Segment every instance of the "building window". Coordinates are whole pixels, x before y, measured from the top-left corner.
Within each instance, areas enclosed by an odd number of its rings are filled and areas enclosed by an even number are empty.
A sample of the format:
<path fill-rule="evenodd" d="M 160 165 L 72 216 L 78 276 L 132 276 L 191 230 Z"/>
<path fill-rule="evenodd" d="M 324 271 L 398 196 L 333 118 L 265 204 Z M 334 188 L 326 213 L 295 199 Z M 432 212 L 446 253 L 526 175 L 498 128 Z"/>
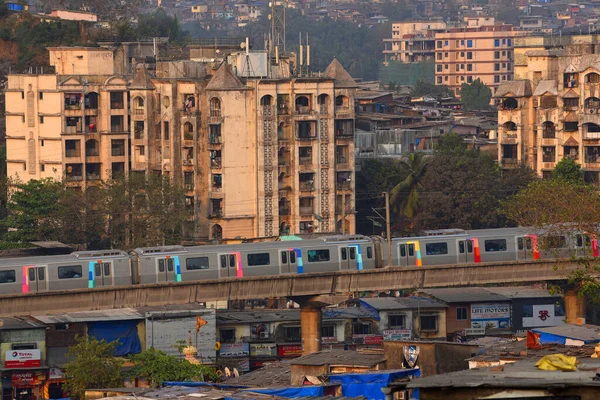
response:
<path fill-rule="evenodd" d="M 442 53 L 437 53 L 437 60 L 442 60 Z"/>
<path fill-rule="evenodd" d="M 436 67 L 437 72 L 442 72 L 442 65 L 440 64 L 439 63 Z"/>
<path fill-rule="evenodd" d="M 444 79 L 445 82 L 448 82 L 449 77 L 447 76 L 445 76 Z"/>
<path fill-rule="evenodd" d="M 437 48 L 442 48 L 442 41 L 437 41 Z M 24 98 L 23 96 L 22 98 Z"/>
<path fill-rule="evenodd" d="M 473 69 L 473 65 L 471 64 L 467 64 L 467 71 L 472 71 Z"/>
<path fill-rule="evenodd" d="M 471 52 L 467 52 L 467 59 L 473 59 L 473 53 Z"/>
<path fill-rule="evenodd" d="M 496 75 L 495 77 L 494 75 L 494 83 L 499 83 L 500 81 L 500 76 Z"/>
<path fill-rule="evenodd" d="M 472 83 L 473 81 L 473 77 L 471 76 L 467 76 L 467 81 L 468 83 Z"/>
<path fill-rule="evenodd" d="M 468 48 L 472 48 L 473 46 L 473 41 L 471 40 L 467 40 L 467 46 Z"/>
<path fill-rule="evenodd" d="M 442 84 L 442 77 L 437 77 L 437 82 L 438 84 Z"/>
<path fill-rule="evenodd" d="M 321 337 L 331 338 L 332 337 L 336 337 L 335 330 L 335 326 L 334 326 L 328 325 L 330 326 L 322 326 L 321 329 Z"/>
<path fill-rule="evenodd" d="M 448 46 L 449 45 L 449 41 L 447 39 L 444 43 L 444 46 Z"/>
<path fill-rule="evenodd" d="M 406 316 L 404 315 L 390 315 L 388 321 L 388 325 L 390 329 L 404 329 L 405 327 L 405 322 Z"/>
<path fill-rule="evenodd" d="M 447 52 L 445 52 L 444 55 L 445 58 L 448 58 L 449 57 L 449 53 Z"/>
<path fill-rule="evenodd" d="M 464 70 L 465 66 L 464 64 L 460 64 L 460 69 L 463 70 Z"/>
<path fill-rule="evenodd" d="M 507 39 L 507 45 L 510 46 L 512 45 L 512 39 Z"/>
<path fill-rule="evenodd" d="M 39 116 L 39 123 L 42 124 L 44 123 L 44 116 Z"/>
<path fill-rule="evenodd" d="M 287 342 L 301 342 L 301 328 L 299 327 L 285 327 L 284 330 L 284 340 Z"/>
<path fill-rule="evenodd" d="M 438 317 L 434 315 L 426 316 L 427 315 L 423 316 L 420 316 L 420 325 L 421 331 L 437 331 L 437 323 Z"/>
<path fill-rule="evenodd" d="M 458 64 L 455 65 L 455 69 L 458 73 L 460 66 L 459 64 Z"/>
<path fill-rule="evenodd" d="M 499 63 L 495 63 L 494 66 L 494 71 L 499 71 L 500 69 L 500 65 Z"/>
<path fill-rule="evenodd" d="M 496 59 L 500 59 L 500 53 L 499 51 L 495 51 L 494 54 L 494 58 Z"/>
<path fill-rule="evenodd" d="M 234 343 L 236 338 L 235 331 L 237 330 L 233 329 L 220 329 L 220 342 L 223 343 Z"/>
<path fill-rule="evenodd" d="M 39 100 L 43 100 L 43 92 L 39 92 Z"/>
<path fill-rule="evenodd" d="M 499 47 L 500 45 L 500 41 L 499 39 L 495 39 L 494 41 L 494 45 L 495 47 Z"/>
<path fill-rule="evenodd" d="M 356 335 L 366 335 L 371 334 L 371 324 L 369 323 L 364 323 L 358 322 L 353 325 L 353 334 Z"/>
<path fill-rule="evenodd" d="M 502 45 L 506 45 L 506 39 L 502 39 Z"/>
<path fill-rule="evenodd" d="M 468 318 L 468 316 L 467 307 L 457 307 L 457 320 L 467 320 Z"/>

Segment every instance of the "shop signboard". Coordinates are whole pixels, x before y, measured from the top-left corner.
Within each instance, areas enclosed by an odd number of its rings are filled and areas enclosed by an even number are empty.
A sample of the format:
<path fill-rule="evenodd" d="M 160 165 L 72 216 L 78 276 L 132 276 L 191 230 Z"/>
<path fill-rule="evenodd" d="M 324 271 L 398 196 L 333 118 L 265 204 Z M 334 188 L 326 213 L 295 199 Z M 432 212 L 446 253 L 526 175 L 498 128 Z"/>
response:
<path fill-rule="evenodd" d="M 557 316 L 555 312 L 555 304 L 547 304 L 545 305 L 538 305 L 528 306 L 527 310 L 524 309 L 522 321 L 522 325 L 524 328 L 541 327 L 550 327 L 564 324 L 565 316 Z"/>
<path fill-rule="evenodd" d="M 510 328 L 510 306 L 506 303 L 492 303 L 488 304 L 471 304 L 471 328 L 480 329 L 505 329 Z"/>
<path fill-rule="evenodd" d="M 59 368 L 53 367 L 49 369 L 49 379 L 52 380 L 60 380 L 65 379 L 65 375 L 64 371 Z"/>
<path fill-rule="evenodd" d="M 322 343 L 329 344 L 337 343 L 338 341 L 337 337 L 322 337 L 321 340 Z"/>
<path fill-rule="evenodd" d="M 302 345 L 296 344 L 298 345 L 279 345 L 278 348 L 278 353 L 279 357 L 298 357 L 302 355 Z"/>
<path fill-rule="evenodd" d="M 219 357 L 248 357 L 250 353 L 249 347 L 249 343 L 222 343 L 219 352 Z"/>
<path fill-rule="evenodd" d="M 379 335 L 354 335 L 353 334 L 352 339 L 353 344 L 375 345 L 381 345 L 383 342 L 383 336 Z"/>
<path fill-rule="evenodd" d="M 11 378 L 11 384 L 14 386 L 32 386 L 38 384 L 45 379 L 41 371 L 22 371 L 20 372 L 13 372 Z"/>
<path fill-rule="evenodd" d="M 238 362 L 238 367 L 239 365 L 238 371 L 241 372 L 249 372 L 250 370 L 250 362 L 248 358 L 244 358 L 246 359 L 240 359 Z"/>
<path fill-rule="evenodd" d="M 273 343 L 263 343 L 259 344 L 250 344 L 250 356 L 255 357 L 266 357 L 277 356 L 277 345 Z"/>
<path fill-rule="evenodd" d="M 396 341 L 411 340 L 412 336 L 412 334 L 411 330 L 385 330 L 381 333 L 383 333 L 383 340 L 386 341 Z"/>
<path fill-rule="evenodd" d="M 6 354 L 5 363 L 5 368 L 22 368 L 39 367 L 41 364 L 41 351 L 38 349 L 32 349 L 30 350 L 7 350 L 5 356 Z"/>

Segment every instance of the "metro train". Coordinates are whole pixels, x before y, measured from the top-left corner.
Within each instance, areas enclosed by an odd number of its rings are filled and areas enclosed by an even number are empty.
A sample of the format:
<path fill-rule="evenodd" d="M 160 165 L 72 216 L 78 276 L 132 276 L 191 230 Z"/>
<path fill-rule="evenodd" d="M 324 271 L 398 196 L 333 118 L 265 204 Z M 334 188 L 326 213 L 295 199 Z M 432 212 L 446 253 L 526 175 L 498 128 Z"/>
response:
<path fill-rule="evenodd" d="M 129 253 L 119 250 L 86 251 L 74 252 L 68 255 L 13 258 L 0 259 L 0 294 L 29 293 L 66 290 L 167 282 L 197 281 L 224 278 L 236 278 L 349 270 L 361 270 L 386 267 L 388 258 L 387 243 L 383 237 L 349 236 L 330 236 L 307 240 L 195 246 L 191 247 L 173 246 L 138 248 Z M 570 256 L 598 256 L 598 244 L 594 235 L 574 231 L 564 235 L 538 234 L 527 228 L 505 228 L 470 231 L 456 230 L 428 231 L 424 236 L 396 238 L 391 239 L 391 265 L 411 267 L 551 258 Z"/>

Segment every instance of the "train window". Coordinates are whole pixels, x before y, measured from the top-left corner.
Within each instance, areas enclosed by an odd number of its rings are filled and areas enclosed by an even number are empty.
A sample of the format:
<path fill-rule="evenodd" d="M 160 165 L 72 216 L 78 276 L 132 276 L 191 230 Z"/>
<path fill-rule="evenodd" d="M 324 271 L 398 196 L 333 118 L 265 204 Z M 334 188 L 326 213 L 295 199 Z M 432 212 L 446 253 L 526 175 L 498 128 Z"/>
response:
<path fill-rule="evenodd" d="M 285 251 L 281 253 L 281 260 L 282 264 L 286 264 L 288 263 L 287 258 L 287 252 Z"/>
<path fill-rule="evenodd" d="M 465 253 L 465 245 L 463 241 L 459 241 L 459 252 L 462 253 L 460 254 Z"/>
<path fill-rule="evenodd" d="M 83 269 L 81 265 L 76 265 L 74 266 L 59 266 L 58 269 L 58 278 L 61 279 L 71 279 L 82 278 L 83 275 L 82 272 Z"/>
<path fill-rule="evenodd" d="M 269 265 L 270 263 L 270 257 L 269 253 L 257 253 L 255 254 L 248 254 L 247 257 L 248 266 L 260 266 Z"/>
<path fill-rule="evenodd" d="M 174 260 L 170 258 L 168 259 L 167 260 L 167 269 L 170 273 L 171 272 L 174 270 Z"/>
<path fill-rule="evenodd" d="M 373 252 L 372 247 L 368 246 L 370 247 L 367 247 L 367 257 L 368 259 L 372 259 L 373 257 Z"/>
<path fill-rule="evenodd" d="M 111 272 L 110 263 L 105 263 L 103 264 L 104 272 L 104 276 L 110 276 L 111 274 Z"/>
<path fill-rule="evenodd" d="M 197 257 L 195 258 L 190 258 L 186 259 L 186 269 L 189 270 L 196 270 L 209 269 L 209 258 L 207 257 Z"/>
<path fill-rule="evenodd" d="M 230 268 L 232 268 L 236 267 L 236 259 L 235 255 L 229 255 L 229 264 Z"/>
<path fill-rule="evenodd" d="M 402 244 L 400 246 L 400 253 L 402 257 L 405 257 L 406 255 L 406 245 Z"/>
<path fill-rule="evenodd" d="M 470 240 L 468 240 L 467 243 L 467 251 L 468 253 L 472 253 L 473 251 L 473 242 Z"/>
<path fill-rule="evenodd" d="M 408 244 L 408 254 L 410 257 L 414 256 L 414 244 Z"/>
<path fill-rule="evenodd" d="M 12 283 L 16 282 L 16 275 L 15 270 L 6 270 L 4 271 L 0 271 L 0 284 L 3 283 Z"/>
<path fill-rule="evenodd" d="M 296 262 L 296 257 L 295 250 L 291 250 L 289 256 L 290 260 L 291 265 L 292 264 Z"/>
<path fill-rule="evenodd" d="M 527 238 L 525 241 L 526 248 L 527 250 L 531 250 L 532 248 L 532 240 L 531 238 Z"/>
<path fill-rule="evenodd" d="M 341 256 L 342 260 L 347 260 L 347 250 L 346 248 L 342 248 L 341 251 Z"/>
<path fill-rule="evenodd" d="M 38 280 L 41 281 L 45 280 L 45 268 L 38 268 Z"/>
<path fill-rule="evenodd" d="M 99 263 L 95 263 L 94 265 L 95 275 L 97 277 L 101 276 L 101 267 Z M 163 267 L 163 272 L 164 270 L 164 265 Z"/>
<path fill-rule="evenodd" d="M 524 243 L 523 238 L 519 237 L 517 243 L 518 241 L 518 248 L 519 250 L 523 250 L 524 248 Z"/>
<path fill-rule="evenodd" d="M 160 259 L 159 258 L 158 263 L 159 272 L 165 272 L 165 261 L 164 259 Z"/>
<path fill-rule="evenodd" d="M 227 257 L 226 255 L 222 255 L 220 256 L 221 268 L 227 268 Z"/>
<path fill-rule="evenodd" d="M 322 249 L 320 250 L 308 250 L 307 255 L 308 253 L 308 262 L 323 262 L 330 261 L 330 253 L 328 249 Z M 345 248 L 342 249 L 342 254 L 344 255 Z M 342 258 L 345 259 L 347 258 Z"/>
<path fill-rule="evenodd" d="M 350 255 L 350 259 L 354 260 L 356 257 L 356 248 L 352 247 L 350 247 L 349 250 Z"/>
<path fill-rule="evenodd" d="M 578 234 L 576 235 L 577 247 L 583 247 L 583 238 L 581 234 Z"/>
<path fill-rule="evenodd" d="M 427 243 L 426 246 L 426 254 L 429 255 L 441 255 L 448 254 L 448 246 L 446 242 L 440 242 L 438 243 Z"/>
<path fill-rule="evenodd" d="M 492 252 L 507 251 L 507 243 L 505 239 L 495 239 L 491 240 L 485 240 L 484 244 L 485 246 L 485 251 L 488 252 Z"/>
<path fill-rule="evenodd" d="M 36 279 L 36 273 L 35 268 L 29 268 L 28 271 L 29 281 L 35 281 Z"/>
<path fill-rule="evenodd" d="M 549 236 L 545 238 L 545 242 L 546 246 L 550 249 L 555 248 L 562 248 L 566 247 L 566 240 L 565 236 Z"/>

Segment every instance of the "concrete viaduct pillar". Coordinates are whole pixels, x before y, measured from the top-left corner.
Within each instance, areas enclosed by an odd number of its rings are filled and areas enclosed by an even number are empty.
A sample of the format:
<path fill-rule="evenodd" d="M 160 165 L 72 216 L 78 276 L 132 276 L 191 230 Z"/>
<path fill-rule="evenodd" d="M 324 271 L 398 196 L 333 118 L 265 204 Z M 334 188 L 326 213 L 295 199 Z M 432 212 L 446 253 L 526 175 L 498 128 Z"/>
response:
<path fill-rule="evenodd" d="M 579 297 L 576 292 L 572 291 L 567 291 L 564 296 L 565 310 L 566 318 L 566 322 L 570 324 L 576 324 L 578 318 L 585 318 L 586 314 L 586 306 L 584 297 Z"/>
<path fill-rule="evenodd" d="M 321 295 L 309 296 L 291 297 L 290 299 L 299 304 L 301 309 L 300 315 L 302 339 L 302 355 L 306 355 L 317 352 L 321 350 L 321 332 L 322 308 L 329 305 L 338 304 L 348 299 L 346 296 Z"/>

